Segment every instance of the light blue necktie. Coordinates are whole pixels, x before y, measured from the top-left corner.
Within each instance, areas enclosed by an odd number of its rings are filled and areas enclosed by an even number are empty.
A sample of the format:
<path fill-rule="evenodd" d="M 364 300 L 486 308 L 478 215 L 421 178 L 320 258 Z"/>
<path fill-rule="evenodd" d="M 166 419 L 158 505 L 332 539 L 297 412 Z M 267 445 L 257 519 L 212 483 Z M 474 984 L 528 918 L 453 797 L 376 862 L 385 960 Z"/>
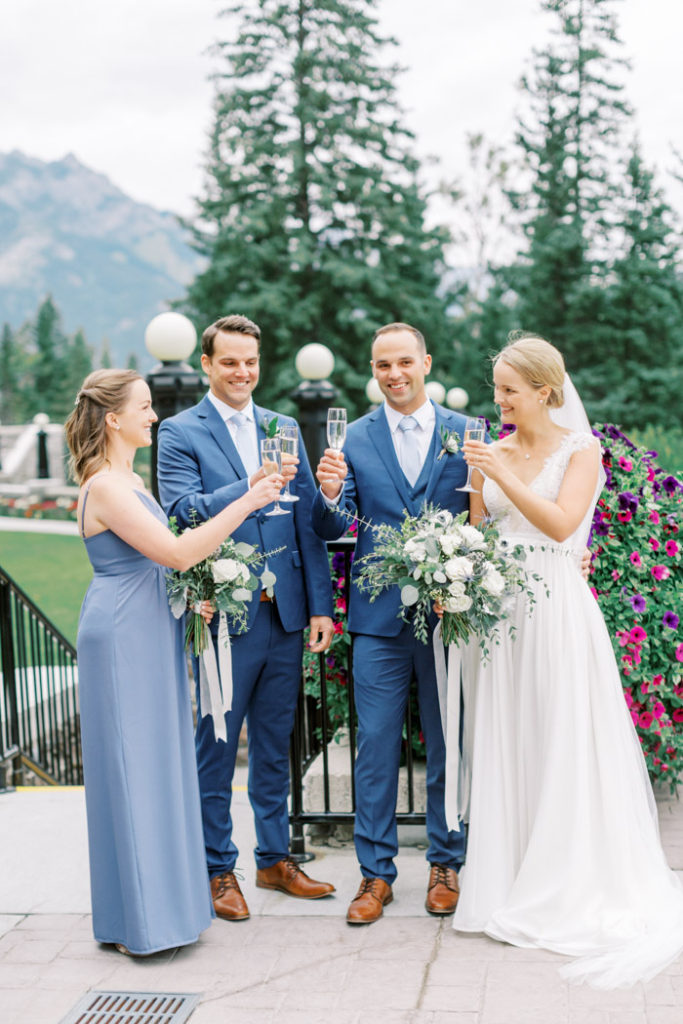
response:
<path fill-rule="evenodd" d="M 403 417 L 399 424 L 399 428 L 402 432 L 400 462 L 402 471 L 408 480 L 411 486 L 414 486 L 421 473 L 422 463 L 416 431 L 418 423 L 413 415 Z"/>
<path fill-rule="evenodd" d="M 245 414 L 238 411 L 229 418 L 235 426 L 235 443 L 241 460 L 249 477 L 259 469 L 260 461 L 256 446 L 256 436 L 251 422 Z"/>

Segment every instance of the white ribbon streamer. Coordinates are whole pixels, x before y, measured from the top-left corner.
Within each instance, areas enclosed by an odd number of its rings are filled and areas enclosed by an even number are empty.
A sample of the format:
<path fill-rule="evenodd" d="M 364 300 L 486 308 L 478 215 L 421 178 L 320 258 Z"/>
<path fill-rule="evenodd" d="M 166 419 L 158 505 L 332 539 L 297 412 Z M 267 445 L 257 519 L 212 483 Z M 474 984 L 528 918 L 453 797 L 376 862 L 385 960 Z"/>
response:
<path fill-rule="evenodd" d="M 476 640 L 467 644 L 450 644 L 448 648 L 448 664 L 446 665 L 445 648 L 442 639 L 442 626 L 440 622 L 433 633 L 433 645 L 438 693 L 445 744 L 445 811 L 447 827 L 451 830 L 460 831 L 468 813 L 470 786 L 471 742 L 471 724 L 476 666 L 474 659 L 479 653 L 479 646 Z M 462 749 L 460 740 L 461 728 L 461 702 L 464 710 Z"/>
<path fill-rule="evenodd" d="M 227 732 L 225 718 L 225 713 L 231 709 L 233 690 L 232 661 L 230 651 L 230 641 L 226 614 L 223 610 L 219 614 L 219 626 L 217 642 L 218 659 L 210 636 L 199 660 L 200 676 L 198 713 L 203 716 L 208 715 L 212 718 L 215 738 L 227 742 Z M 208 631 L 206 624 L 204 628 Z"/>

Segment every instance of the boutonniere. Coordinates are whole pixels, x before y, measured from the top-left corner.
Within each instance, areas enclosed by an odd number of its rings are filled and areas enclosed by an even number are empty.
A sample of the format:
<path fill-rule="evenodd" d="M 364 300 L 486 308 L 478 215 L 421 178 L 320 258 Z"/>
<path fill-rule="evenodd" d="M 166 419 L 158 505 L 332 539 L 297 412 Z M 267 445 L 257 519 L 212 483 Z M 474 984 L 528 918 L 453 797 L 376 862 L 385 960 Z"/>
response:
<path fill-rule="evenodd" d="M 273 438 L 277 435 L 278 427 L 278 417 L 276 416 L 269 420 L 265 416 L 261 422 L 261 426 L 265 433 L 267 438 Z"/>
<path fill-rule="evenodd" d="M 442 447 L 437 457 L 437 461 L 441 459 L 444 455 L 457 453 L 461 447 L 459 434 L 455 430 L 449 431 L 445 426 L 441 426 L 440 433 L 442 443 Z"/>

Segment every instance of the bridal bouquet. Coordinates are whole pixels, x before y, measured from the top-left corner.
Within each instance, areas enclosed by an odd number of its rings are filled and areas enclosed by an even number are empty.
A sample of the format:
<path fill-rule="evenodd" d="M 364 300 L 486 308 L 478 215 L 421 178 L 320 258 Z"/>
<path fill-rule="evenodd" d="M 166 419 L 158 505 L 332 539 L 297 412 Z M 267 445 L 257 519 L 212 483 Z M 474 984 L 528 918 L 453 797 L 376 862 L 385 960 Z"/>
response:
<path fill-rule="evenodd" d="M 278 553 L 282 548 L 264 555 L 251 545 L 228 538 L 210 556 L 186 570 L 171 570 L 166 577 L 167 591 L 172 612 L 179 619 L 189 606 L 186 633 L 186 647 L 199 657 L 211 642 L 207 624 L 198 611 L 202 601 L 211 601 L 219 613 L 224 612 L 234 633 L 244 633 L 247 623 L 247 602 L 251 601 L 253 592 L 259 587 L 259 578 L 254 570 L 263 563 L 266 557 Z M 270 570 L 264 570 L 260 575 L 261 584 L 271 598 L 276 577 Z M 180 533 L 174 516 L 169 523 L 174 533 Z M 192 528 L 197 525 L 196 517 L 192 515 Z"/>
<path fill-rule="evenodd" d="M 511 547 L 500 539 L 494 524 L 487 524 L 482 529 L 467 524 L 467 511 L 455 516 L 447 510 L 427 506 L 419 517 L 405 516 L 400 529 L 384 524 L 371 527 L 375 535 L 375 550 L 355 562 L 359 588 L 370 593 L 372 601 L 384 590 L 395 585 L 400 587 L 403 619 L 408 619 L 408 610 L 412 609 L 413 628 L 418 639 L 426 643 L 429 635 L 428 619 L 436 601 L 443 607 L 442 636 L 446 646 L 477 635 L 485 651 L 487 639 L 494 634 L 499 622 L 506 617 L 508 599 L 516 590 L 525 590 L 531 606 L 534 600 L 522 562 L 526 554 L 522 546 Z"/>

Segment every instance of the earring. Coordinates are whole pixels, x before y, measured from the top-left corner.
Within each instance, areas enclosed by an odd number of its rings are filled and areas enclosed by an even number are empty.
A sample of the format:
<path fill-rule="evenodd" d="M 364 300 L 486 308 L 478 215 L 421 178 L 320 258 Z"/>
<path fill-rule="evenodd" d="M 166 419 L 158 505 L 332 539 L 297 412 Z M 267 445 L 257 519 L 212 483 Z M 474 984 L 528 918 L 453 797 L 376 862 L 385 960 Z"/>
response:
<path fill-rule="evenodd" d="M 539 404 L 543 404 L 544 399 L 539 399 Z"/>
<path fill-rule="evenodd" d="M 120 425 L 116 424 L 113 425 L 113 426 L 115 430 L 120 430 Z"/>

